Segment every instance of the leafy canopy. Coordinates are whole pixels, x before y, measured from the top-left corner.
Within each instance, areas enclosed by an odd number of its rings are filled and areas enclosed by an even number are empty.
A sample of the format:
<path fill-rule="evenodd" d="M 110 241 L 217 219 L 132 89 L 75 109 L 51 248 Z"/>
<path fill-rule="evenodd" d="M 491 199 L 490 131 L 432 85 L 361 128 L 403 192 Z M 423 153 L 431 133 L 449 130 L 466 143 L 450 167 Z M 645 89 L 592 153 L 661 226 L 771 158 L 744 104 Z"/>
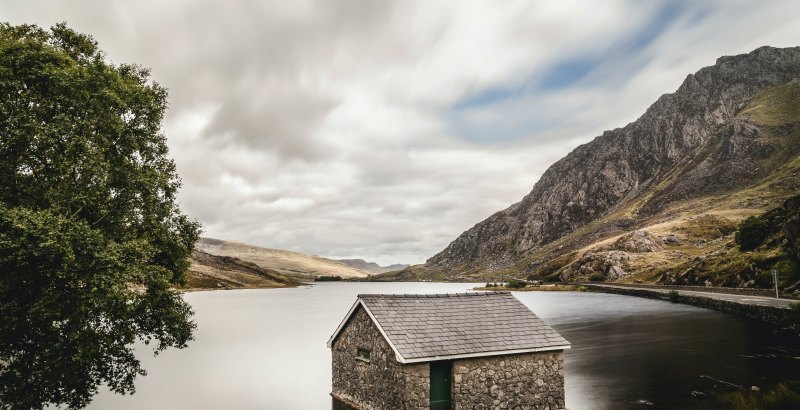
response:
<path fill-rule="evenodd" d="M 199 234 L 199 225 L 182 214 L 174 199 L 180 183 L 160 127 L 167 104 L 167 90 L 149 80 L 149 71 L 135 65 L 108 63 L 95 41 L 60 24 L 47 31 L 31 25 L 13 26 L 0 23 L 0 319 L 0 409 L 39 408 L 51 403 L 76 408 L 85 407 L 103 383 L 116 393 L 134 393 L 134 377 L 145 374 L 131 347 L 138 340 L 154 344 L 154 354 L 169 347 L 185 347 L 194 329 L 191 310 L 171 285 L 182 282 L 190 253 Z"/>

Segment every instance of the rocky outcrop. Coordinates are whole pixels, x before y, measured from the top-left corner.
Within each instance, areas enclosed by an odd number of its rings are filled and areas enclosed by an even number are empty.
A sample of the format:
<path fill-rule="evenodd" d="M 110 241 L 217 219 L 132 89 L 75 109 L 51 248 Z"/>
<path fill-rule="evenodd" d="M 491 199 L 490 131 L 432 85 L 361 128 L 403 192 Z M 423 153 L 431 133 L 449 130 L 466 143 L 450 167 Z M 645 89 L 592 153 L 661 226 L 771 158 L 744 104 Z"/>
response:
<path fill-rule="evenodd" d="M 603 280 L 617 280 L 628 276 L 628 272 L 624 268 L 630 260 L 636 257 L 627 252 L 618 250 L 604 251 L 599 250 L 585 253 L 580 259 L 566 267 L 561 273 L 559 278 L 564 282 L 568 282 L 572 281 L 577 277 L 586 277 L 596 280 L 595 274 L 600 274 Z"/>
<path fill-rule="evenodd" d="M 800 264 L 800 196 L 796 196 L 785 201 L 783 208 L 786 214 L 784 224 L 783 222 L 782 231 L 786 239 L 785 247 L 787 252 L 794 260 Z"/>
<path fill-rule="evenodd" d="M 601 221 L 604 225 L 582 235 L 586 238 L 599 232 L 631 227 L 673 204 L 693 198 L 732 191 L 753 184 L 770 174 L 800 151 L 797 144 L 784 145 L 772 138 L 763 138 L 766 128 L 741 113 L 756 95 L 766 88 L 800 81 L 800 47 L 782 49 L 763 47 L 748 54 L 719 58 L 715 65 L 688 76 L 675 93 L 663 95 L 636 121 L 624 127 L 609 131 L 579 147 L 549 168 L 521 201 L 493 215 L 462 234 L 445 249 L 425 262 L 428 269 L 451 271 L 455 274 L 467 271 L 499 271 L 517 264 L 544 246 L 591 223 Z M 526 269 L 530 271 L 536 268 L 535 262 Z"/>
<path fill-rule="evenodd" d="M 638 253 L 653 252 L 659 251 L 663 248 L 662 241 L 644 230 L 637 230 L 621 237 L 613 243 L 613 248 L 625 251 Z"/>

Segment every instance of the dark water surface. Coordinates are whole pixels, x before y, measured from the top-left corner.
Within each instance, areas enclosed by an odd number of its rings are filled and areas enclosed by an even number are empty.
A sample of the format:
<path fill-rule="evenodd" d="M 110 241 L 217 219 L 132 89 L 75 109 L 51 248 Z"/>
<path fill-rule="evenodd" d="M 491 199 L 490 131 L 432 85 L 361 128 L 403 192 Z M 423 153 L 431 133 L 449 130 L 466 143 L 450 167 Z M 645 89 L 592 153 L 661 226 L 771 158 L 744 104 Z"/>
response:
<path fill-rule="evenodd" d="M 322 283 L 307 288 L 200 292 L 185 295 L 196 312 L 197 336 L 187 349 L 165 351 L 154 358 L 145 347 L 138 348 L 138 355 L 149 374 L 136 380 L 137 393 L 127 397 L 101 392 L 89 409 L 331 409 L 331 364 L 326 342 L 359 293 L 451 293 L 468 291 L 474 284 L 406 283 Z M 700 402 L 690 395 L 693 390 L 709 393 L 725 385 L 715 379 L 739 385 L 765 387 L 787 378 L 800 379 L 800 347 L 796 338 L 775 335 L 769 327 L 718 312 L 682 305 L 618 295 L 569 292 L 515 292 L 517 297 L 573 344 L 566 354 L 566 399 L 569 410 L 647 408 L 681 409 Z"/>

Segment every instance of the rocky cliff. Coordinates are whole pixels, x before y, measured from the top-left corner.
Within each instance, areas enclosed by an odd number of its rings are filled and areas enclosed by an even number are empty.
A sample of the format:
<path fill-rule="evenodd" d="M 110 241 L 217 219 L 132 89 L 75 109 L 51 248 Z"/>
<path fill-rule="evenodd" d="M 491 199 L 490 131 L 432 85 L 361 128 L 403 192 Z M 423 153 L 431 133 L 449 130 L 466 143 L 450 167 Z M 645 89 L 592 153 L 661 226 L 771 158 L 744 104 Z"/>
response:
<path fill-rule="evenodd" d="M 662 96 L 636 121 L 620 128 L 605 132 L 552 165 L 522 200 L 493 215 L 462 234 L 445 249 L 428 260 L 424 266 L 406 269 L 405 276 L 443 275 L 449 278 L 488 277 L 492 274 L 527 275 L 545 274 L 572 263 L 572 258 L 552 267 L 552 261 L 602 240 L 696 211 L 719 209 L 762 210 L 800 190 L 795 161 L 800 149 L 798 106 L 800 102 L 800 47 L 778 49 L 763 47 L 748 54 L 719 58 L 715 64 L 688 76 L 676 92 Z"/>

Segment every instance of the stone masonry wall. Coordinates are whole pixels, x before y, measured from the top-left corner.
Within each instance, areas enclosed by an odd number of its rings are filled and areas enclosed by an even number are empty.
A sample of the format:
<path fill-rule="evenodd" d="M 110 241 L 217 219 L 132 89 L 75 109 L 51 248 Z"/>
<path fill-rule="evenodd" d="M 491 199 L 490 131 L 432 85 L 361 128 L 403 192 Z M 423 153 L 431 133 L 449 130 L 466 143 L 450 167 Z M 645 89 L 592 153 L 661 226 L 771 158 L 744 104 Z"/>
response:
<path fill-rule="evenodd" d="M 369 410 L 388 410 L 429 409 L 429 363 L 409 364 L 403 365 L 397 361 L 393 351 L 364 309 L 359 306 L 332 346 L 333 386 L 332 395 L 360 409 Z M 372 351 L 369 364 L 355 359 L 357 347 Z"/>
<path fill-rule="evenodd" d="M 546 410 L 563 409 L 565 405 L 563 351 L 551 351 L 523 354 L 462 359 L 453 361 L 453 409 L 458 410 L 517 409 Z"/>

